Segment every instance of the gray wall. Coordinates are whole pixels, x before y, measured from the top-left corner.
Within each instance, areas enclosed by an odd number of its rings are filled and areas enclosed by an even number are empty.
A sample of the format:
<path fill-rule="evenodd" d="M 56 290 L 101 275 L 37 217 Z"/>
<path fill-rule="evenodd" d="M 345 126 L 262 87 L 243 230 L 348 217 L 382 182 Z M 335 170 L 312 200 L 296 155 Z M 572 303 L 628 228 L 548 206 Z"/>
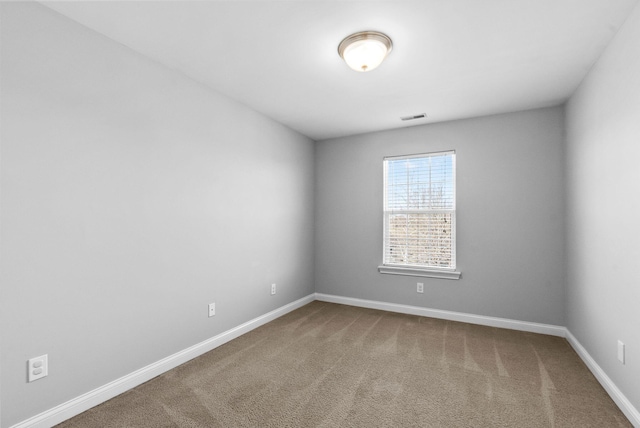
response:
<path fill-rule="evenodd" d="M 640 258 L 640 5 L 633 12 L 567 105 L 567 247 L 568 261 L 567 284 L 567 324 L 570 330 L 632 403 L 636 409 L 640 409 L 640 273 L 638 266 Z M 617 340 L 622 340 L 627 346 L 627 360 L 624 366 L 617 359 Z"/>
<path fill-rule="evenodd" d="M 422 126 L 323 141 L 316 143 L 316 292 L 329 294 L 550 324 L 564 325 L 563 252 L 563 109 L 552 108 Z M 457 173 L 457 260 L 462 280 L 450 280 L 378 274 L 377 269 L 382 257 L 382 157 L 456 149 Z M 425 294 L 416 294 L 416 282 L 424 282 Z"/>
<path fill-rule="evenodd" d="M 0 324 L 1 328 L 2 427 L 11 425 L 313 292 L 313 142 L 302 136 L 35 3 L 2 3 L 1 255 Z M 49 354 L 50 376 L 30 384 L 26 383 L 26 359 L 44 354 Z M 207 303 L 217 302 L 217 316 L 207 318 Z M 269 296 L 270 283 L 278 283 L 278 294 Z"/>

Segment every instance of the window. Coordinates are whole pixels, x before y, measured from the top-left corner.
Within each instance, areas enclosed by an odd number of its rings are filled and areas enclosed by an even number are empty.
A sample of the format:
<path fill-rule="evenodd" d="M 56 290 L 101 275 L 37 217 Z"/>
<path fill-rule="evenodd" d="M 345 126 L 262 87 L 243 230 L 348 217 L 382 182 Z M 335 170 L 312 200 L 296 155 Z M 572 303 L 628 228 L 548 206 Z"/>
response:
<path fill-rule="evenodd" d="M 379 272 L 417 276 L 424 276 L 457 279 L 461 276 L 456 270 L 455 232 L 456 210 L 455 151 L 396 157 L 384 158 L 384 225 L 383 264 L 379 268 Z"/>

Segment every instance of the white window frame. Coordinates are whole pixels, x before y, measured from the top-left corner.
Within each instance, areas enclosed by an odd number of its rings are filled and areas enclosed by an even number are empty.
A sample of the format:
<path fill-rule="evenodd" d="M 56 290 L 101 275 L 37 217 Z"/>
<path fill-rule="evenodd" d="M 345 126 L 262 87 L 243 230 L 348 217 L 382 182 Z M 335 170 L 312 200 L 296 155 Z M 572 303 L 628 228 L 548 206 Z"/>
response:
<path fill-rule="evenodd" d="M 454 150 L 450 151 L 417 154 L 385 157 L 383 161 L 383 246 L 382 264 L 378 267 L 378 271 L 383 274 L 388 274 L 412 276 L 426 277 L 458 280 L 462 274 L 456 270 L 456 220 L 456 155 Z M 451 260 L 452 262 L 450 267 L 439 267 L 415 264 L 397 264 L 385 263 L 386 259 L 388 238 L 389 220 L 393 211 L 388 208 L 388 161 L 434 157 L 435 156 L 452 155 L 452 178 L 454 194 L 453 209 L 436 210 L 414 210 L 404 209 L 394 211 L 408 214 L 429 212 L 433 213 L 442 212 L 452 213 L 452 247 Z"/>

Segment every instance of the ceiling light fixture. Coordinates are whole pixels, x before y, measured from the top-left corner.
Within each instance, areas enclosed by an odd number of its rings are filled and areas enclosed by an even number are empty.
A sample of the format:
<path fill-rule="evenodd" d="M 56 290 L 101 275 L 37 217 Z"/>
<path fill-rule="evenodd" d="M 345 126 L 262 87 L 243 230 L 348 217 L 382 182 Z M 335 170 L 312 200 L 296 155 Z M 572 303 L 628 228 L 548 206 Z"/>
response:
<path fill-rule="evenodd" d="M 377 68 L 391 51 L 393 46 L 390 38 L 386 35 L 382 33 L 373 31 L 363 31 L 351 35 L 342 40 L 338 47 L 338 53 L 345 61 L 349 67 L 358 72 L 366 72 Z"/>

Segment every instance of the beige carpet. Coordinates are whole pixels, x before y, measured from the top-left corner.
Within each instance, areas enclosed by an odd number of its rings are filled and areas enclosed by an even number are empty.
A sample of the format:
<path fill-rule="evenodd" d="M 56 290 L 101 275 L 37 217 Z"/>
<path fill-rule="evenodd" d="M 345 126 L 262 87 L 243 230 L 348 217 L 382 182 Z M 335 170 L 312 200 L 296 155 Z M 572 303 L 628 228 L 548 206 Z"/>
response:
<path fill-rule="evenodd" d="M 326 303 L 316 301 L 243 336 L 59 425 L 65 427 L 460 427 L 626 427 L 632 426 L 565 340 L 561 338 Z"/>

